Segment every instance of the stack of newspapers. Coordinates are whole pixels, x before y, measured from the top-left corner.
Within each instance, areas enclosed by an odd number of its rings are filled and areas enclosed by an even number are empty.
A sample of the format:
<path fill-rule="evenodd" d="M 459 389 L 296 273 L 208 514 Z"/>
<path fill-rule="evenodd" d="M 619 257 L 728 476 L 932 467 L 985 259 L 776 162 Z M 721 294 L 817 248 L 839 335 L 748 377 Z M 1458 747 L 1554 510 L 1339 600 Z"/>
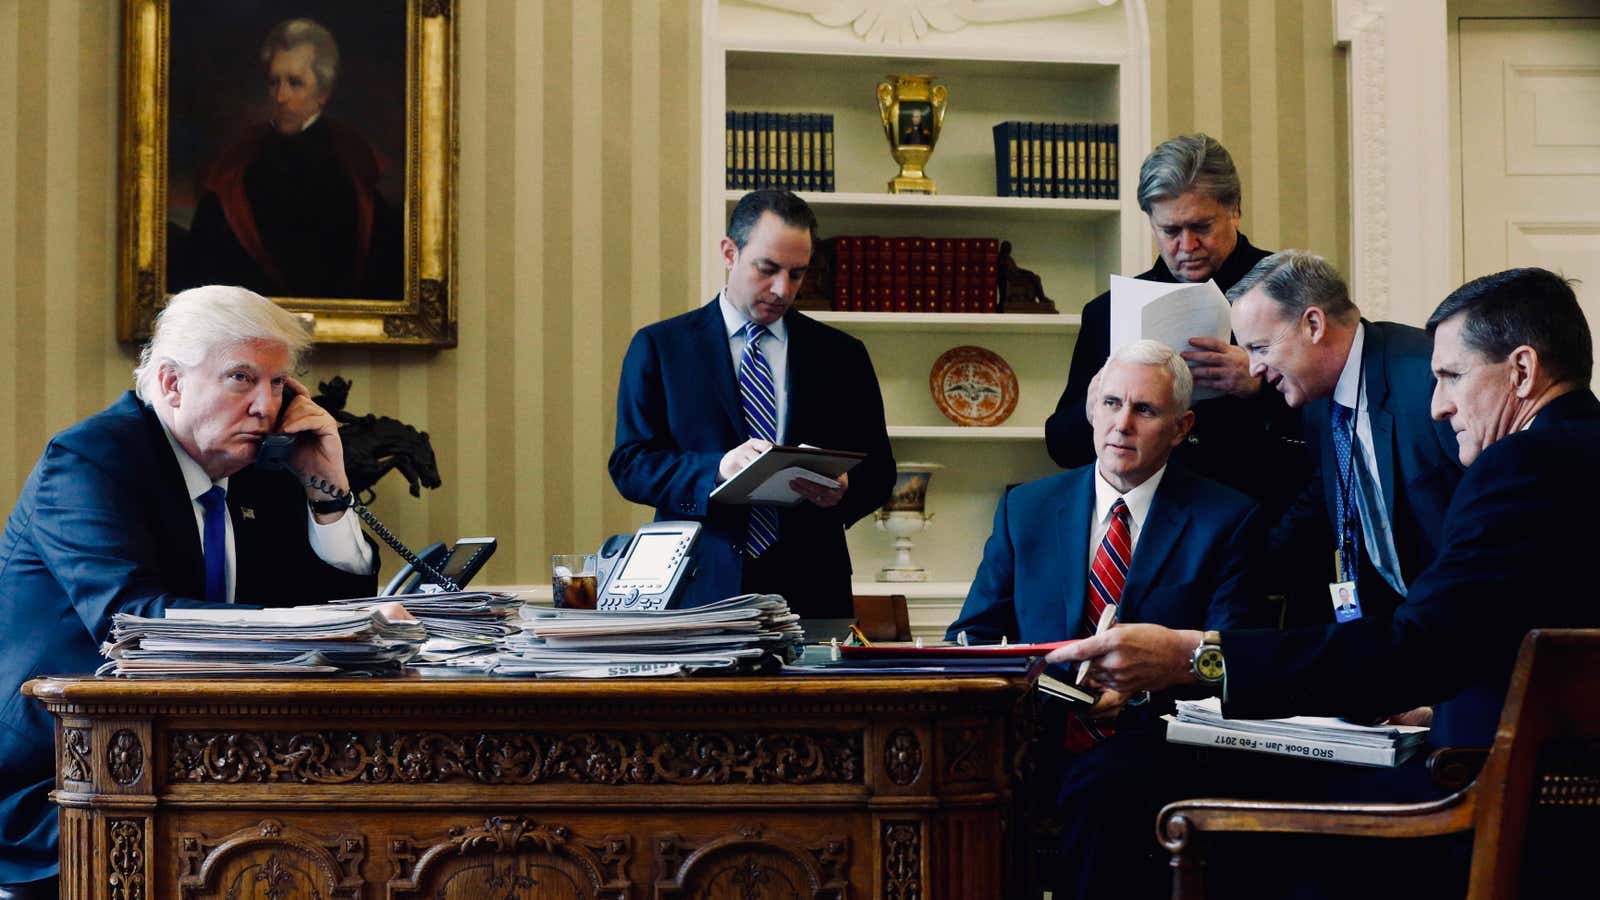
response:
<path fill-rule="evenodd" d="M 647 611 L 607 611 L 524 607 L 522 633 L 505 639 L 494 674 L 600 678 L 665 675 L 703 671 L 741 672 L 773 667 L 795 657 L 804 639 L 798 618 L 779 595 L 746 594 L 690 609 Z"/>
<path fill-rule="evenodd" d="M 416 655 L 427 634 L 417 621 L 392 621 L 377 609 L 320 606 L 283 609 L 170 609 L 164 618 L 148 618 L 119 613 L 114 616 L 110 640 L 100 650 L 109 660 L 96 674 L 138 677 L 184 677 L 349 674 L 394 674 Z"/>
<path fill-rule="evenodd" d="M 1175 715 L 1167 716 L 1167 741 L 1223 749 L 1234 749 L 1369 766 L 1392 767 L 1404 762 L 1426 743 L 1427 727 L 1384 725 L 1367 726 L 1334 718 L 1304 717 L 1257 720 L 1223 718 L 1220 699 L 1208 698 L 1200 701 L 1177 701 Z"/>
<path fill-rule="evenodd" d="M 408 664 L 414 668 L 446 667 L 487 668 L 492 666 L 504 639 L 521 632 L 519 617 L 522 601 L 516 594 L 484 591 L 418 593 L 334 601 L 333 606 L 369 609 L 384 603 L 398 602 L 422 624 L 427 633 L 427 638 L 416 658 Z"/>

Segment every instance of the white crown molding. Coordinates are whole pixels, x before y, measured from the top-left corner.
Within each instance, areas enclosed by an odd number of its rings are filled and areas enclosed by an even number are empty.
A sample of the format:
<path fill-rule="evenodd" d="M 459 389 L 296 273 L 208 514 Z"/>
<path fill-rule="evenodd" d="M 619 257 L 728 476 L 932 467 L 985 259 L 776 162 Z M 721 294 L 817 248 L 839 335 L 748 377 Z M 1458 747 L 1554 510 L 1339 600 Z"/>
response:
<path fill-rule="evenodd" d="M 824 27 L 849 29 L 864 42 L 897 44 L 919 41 L 932 31 L 957 32 L 969 25 L 1024 21 L 1064 16 L 1113 5 L 1118 0 L 746 0 L 752 4 L 809 16 Z"/>
<path fill-rule="evenodd" d="M 1352 235 L 1351 283 L 1355 301 L 1369 317 L 1420 324 L 1451 287 L 1447 39 L 1446 0 L 1334 0 L 1335 32 L 1338 43 L 1348 48 Z"/>

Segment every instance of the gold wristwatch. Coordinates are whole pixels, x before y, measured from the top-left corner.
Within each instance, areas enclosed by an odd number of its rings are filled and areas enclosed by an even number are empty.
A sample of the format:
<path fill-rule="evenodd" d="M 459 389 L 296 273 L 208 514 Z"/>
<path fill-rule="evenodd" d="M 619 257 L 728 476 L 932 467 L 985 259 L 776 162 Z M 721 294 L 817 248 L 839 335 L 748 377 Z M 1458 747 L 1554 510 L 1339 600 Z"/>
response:
<path fill-rule="evenodd" d="M 1219 631 L 1205 631 L 1201 643 L 1194 649 L 1190 662 L 1191 675 L 1201 683 L 1209 685 L 1221 684 L 1225 673 L 1225 664 L 1221 646 L 1221 636 Z"/>

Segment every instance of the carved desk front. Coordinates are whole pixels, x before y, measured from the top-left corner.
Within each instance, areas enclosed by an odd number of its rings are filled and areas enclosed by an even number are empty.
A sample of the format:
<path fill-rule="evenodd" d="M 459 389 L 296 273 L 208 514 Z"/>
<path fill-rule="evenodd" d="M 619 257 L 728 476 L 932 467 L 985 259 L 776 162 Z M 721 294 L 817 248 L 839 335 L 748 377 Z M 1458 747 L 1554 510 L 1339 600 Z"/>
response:
<path fill-rule="evenodd" d="M 990 898 L 1011 893 L 1013 778 L 1020 684 L 1004 678 L 804 678 L 584 682 L 417 678 L 185 682 L 47 677 L 24 686 L 55 715 L 64 898 L 587 898 Z"/>

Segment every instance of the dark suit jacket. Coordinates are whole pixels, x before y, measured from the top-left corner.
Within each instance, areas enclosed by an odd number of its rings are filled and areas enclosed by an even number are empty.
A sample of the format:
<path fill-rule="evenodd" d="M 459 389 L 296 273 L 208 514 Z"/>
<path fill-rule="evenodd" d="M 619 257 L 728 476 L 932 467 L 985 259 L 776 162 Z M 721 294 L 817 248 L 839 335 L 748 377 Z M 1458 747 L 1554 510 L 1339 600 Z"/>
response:
<path fill-rule="evenodd" d="M 1589 390 L 1577 390 L 1545 405 L 1528 430 L 1508 435 L 1486 448 L 1465 474 L 1448 508 L 1439 551 L 1430 566 L 1416 578 L 1391 620 L 1368 618 L 1352 623 L 1279 632 L 1226 632 L 1222 641 L 1228 675 L 1227 715 L 1239 717 L 1275 717 L 1295 714 L 1377 716 L 1428 704 L 1436 706 L 1431 739 L 1435 745 L 1488 745 L 1492 740 L 1520 640 L 1530 627 L 1600 627 L 1600 606 L 1595 603 L 1581 563 L 1593 555 L 1592 530 L 1579 523 L 1600 505 L 1600 477 L 1593 463 L 1594 448 L 1600 445 L 1600 403 Z"/>
<path fill-rule="evenodd" d="M 1309 472 L 1302 444 L 1300 417 L 1275 390 L 1265 390 L 1256 398 L 1218 397 L 1195 403 L 1196 421 L 1188 439 L 1175 450 L 1172 458 L 1200 475 L 1222 483 L 1256 499 L 1262 506 L 1263 520 L 1269 524 L 1279 518 L 1302 489 Z M 1066 384 L 1054 413 L 1046 421 L 1046 446 L 1052 458 L 1065 469 L 1095 462 L 1093 432 L 1085 412 L 1088 386 L 1110 355 L 1110 294 L 1106 291 L 1085 305 Z M 1270 255 L 1240 234 L 1235 248 L 1213 278 L 1225 293 L 1257 263 Z M 1150 281 L 1174 283 L 1178 280 L 1159 257 L 1152 268 L 1136 277 Z"/>
<path fill-rule="evenodd" d="M 1424 331 L 1404 324 L 1362 321 L 1366 327 L 1361 363 L 1384 502 L 1390 519 L 1402 574 L 1408 586 L 1434 558 L 1447 507 L 1461 477 L 1457 445 L 1450 424 L 1431 420 L 1430 409 L 1434 383 L 1430 365 L 1431 341 Z M 1337 474 L 1331 431 L 1331 397 L 1310 402 L 1305 406 L 1305 432 L 1313 461 L 1312 478 L 1303 495 L 1273 534 L 1272 546 L 1279 561 L 1320 575 L 1314 581 L 1324 581 L 1330 572 L 1336 525 L 1335 479 Z M 1373 567 L 1364 545 L 1360 552 L 1362 574 L 1358 584 L 1365 614 L 1388 614 L 1399 601 Z M 1325 591 L 1318 583 L 1309 590 L 1320 594 L 1318 624 L 1331 614 Z"/>
<path fill-rule="evenodd" d="M 96 649 L 107 638 L 115 612 L 160 617 L 166 608 L 203 606 L 204 578 L 201 538 L 182 475 L 155 413 L 130 391 L 109 408 L 55 436 L 30 475 L 0 537 L 0 671 L 0 884 L 36 880 L 56 872 L 57 816 L 46 795 L 53 785 L 53 725 L 42 707 L 19 695 L 21 683 L 39 674 L 92 672 L 102 661 Z M 293 605 L 376 593 L 376 574 L 354 577 L 322 562 L 308 545 L 305 494 L 289 474 L 246 469 L 231 477 L 227 499 L 235 537 L 237 602 L 256 605 Z M 250 508 L 255 515 L 243 519 L 240 508 Z"/>
<path fill-rule="evenodd" d="M 698 571 L 679 605 L 698 606 L 734 595 L 741 591 L 749 507 L 708 502 L 722 455 L 748 438 L 720 306 L 715 300 L 697 310 L 645 327 L 635 334 L 624 359 L 619 389 L 616 442 L 607 467 L 618 490 L 628 500 L 654 507 L 657 520 L 697 520 L 703 527 L 695 553 Z M 788 385 L 786 441 L 832 449 L 864 452 L 868 456 L 849 472 L 849 486 L 839 506 L 826 510 L 807 503 L 779 510 L 779 541 L 762 558 L 776 569 L 791 608 L 807 618 L 852 616 L 851 568 L 843 529 L 882 505 L 894 485 L 895 467 L 886 430 L 881 392 L 865 346 L 857 339 L 793 310 L 786 314 Z"/>
<path fill-rule="evenodd" d="M 1256 504 L 1243 495 L 1170 462 L 1154 497 L 1134 551 L 1119 610 L 1119 621 L 1156 623 L 1176 628 L 1219 628 L 1266 624 L 1252 565 L 1262 542 Z M 1088 588 L 1090 519 L 1094 510 L 1094 466 L 1085 466 L 1015 487 L 1002 495 L 980 567 L 957 621 L 949 627 L 950 637 L 965 629 L 970 638 L 992 643 L 1001 637 L 1028 642 L 1055 641 L 1084 635 Z"/>

